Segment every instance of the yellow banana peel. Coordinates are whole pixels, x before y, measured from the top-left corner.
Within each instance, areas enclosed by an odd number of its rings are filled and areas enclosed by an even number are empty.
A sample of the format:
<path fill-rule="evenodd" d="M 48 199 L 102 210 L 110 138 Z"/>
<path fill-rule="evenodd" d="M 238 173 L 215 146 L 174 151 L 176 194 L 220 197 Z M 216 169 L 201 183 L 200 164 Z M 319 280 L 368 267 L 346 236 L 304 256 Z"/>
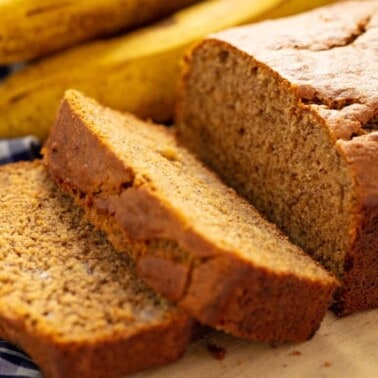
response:
<path fill-rule="evenodd" d="M 193 43 L 209 33 L 255 20 L 262 16 L 268 18 L 272 11 L 278 9 L 284 15 L 285 4 L 290 14 L 293 10 L 293 3 L 304 3 L 297 0 L 292 1 L 268 0 L 253 1 L 249 0 L 211 0 L 192 6 L 157 24 L 120 37 L 79 46 L 65 52 L 32 65 L 10 76 L 0 87 L 0 137 L 10 137 L 33 134 L 44 140 L 54 120 L 56 109 L 65 90 L 69 88 L 78 89 L 95 98 L 108 106 L 121 110 L 134 112 L 143 118 L 150 118 L 156 121 L 166 121 L 172 119 L 181 59 L 185 50 Z M 306 1 L 307 7 L 319 5 L 325 1 Z"/>
<path fill-rule="evenodd" d="M 272 10 L 267 13 L 269 14 L 264 14 L 254 20 L 255 21 L 260 21 L 268 18 L 273 19 L 284 17 L 304 12 L 311 9 L 329 4 L 340 0 L 306 0 L 308 1 L 300 0 L 290 0 L 284 2 L 279 6 Z"/>
<path fill-rule="evenodd" d="M 0 64 L 6 64 L 33 59 L 75 44 L 101 36 L 113 34 L 118 31 L 132 28 L 165 16 L 181 8 L 199 1 L 200 0 L 144 0 L 141 7 L 141 1 L 137 0 L 77 0 L 73 1 L 59 0 L 0 0 Z"/>

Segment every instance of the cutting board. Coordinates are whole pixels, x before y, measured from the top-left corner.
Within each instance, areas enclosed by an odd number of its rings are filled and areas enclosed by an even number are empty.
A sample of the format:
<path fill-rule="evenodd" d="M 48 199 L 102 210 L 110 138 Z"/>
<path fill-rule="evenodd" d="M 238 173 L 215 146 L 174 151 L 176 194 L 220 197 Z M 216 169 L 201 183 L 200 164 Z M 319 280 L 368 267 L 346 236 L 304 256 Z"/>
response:
<path fill-rule="evenodd" d="M 165 367 L 149 370 L 131 377 L 136 378 L 242 378 L 246 377 L 261 378 L 277 377 L 282 378 L 373 378 L 378 377 L 378 310 L 373 310 L 342 318 L 336 318 L 332 313 L 328 313 L 316 335 L 308 342 L 297 344 L 287 344 L 273 345 L 265 343 L 248 342 L 224 334 L 220 332 L 210 331 L 204 332 L 194 341 L 184 357 L 180 361 Z"/>

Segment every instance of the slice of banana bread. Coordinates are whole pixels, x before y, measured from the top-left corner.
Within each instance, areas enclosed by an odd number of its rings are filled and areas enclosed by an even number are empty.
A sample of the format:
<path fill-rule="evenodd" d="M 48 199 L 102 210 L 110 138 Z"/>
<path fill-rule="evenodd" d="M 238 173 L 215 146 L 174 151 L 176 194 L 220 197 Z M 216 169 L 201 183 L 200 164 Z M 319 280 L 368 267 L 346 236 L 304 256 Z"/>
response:
<path fill-rule="evenodd" d="M 225 330 L 239 336 L 259 340 L 304 340 L 310 337 L 318 327 L 330 302 L 331 295 L 336 286 L 336 280 L 297 247 L 291 244 L 275 227 L 264 220 L 255 209 L 224 184 L 185 149 L 179 146 L 171 132 L 164 127 L 143 122 L 131 115 L 119 113 L 103 107 L 75 91 L 68 91 L 62 103 L 56 123 L 52 129 L 45 150 L 45 159 L 52 174 L 64 189 L 74 194 L 80 204 L 84 205 L 90 218 L 96 226 L 106 231 L 117 248 L 122 249 L 122 240 L 139 240 L 140 253 L 134 256 L 141 276 L 155 288 L 203 323 Z"/>
<path fill-rule="evenodd" d="M 225 181 L 248 199 L 272 221 L 285 231 L 293 241 L 321 262 L 343 282 L 343 287 L 337 294 L 336 312 L 341 315 L 378 306 L 378 59 L 378 1 L 341 3 L 290 18 L 232 29 L 209 37 L 188 53 L 177 117 L 180 139 L 208 164 L 220 174 Z"/>
<path fill-rule="evenodd" d="M 183 354 L 190 339 L 192 321 L 166 301 L 155 294 L 137 277 L 133 263 L 125 254 L 117 253 L 103 235 L 84 220 L 82 210 L 73 205 L 71 198 L 62 194 L 50 178 L 46 169 L 40 162 L 11 164 L 0 168 L 0 179 L 2 190 L 0 201 L 0 336 L 20 346 L 36 361 L 45 377 L 79 378 L 114 377 L 174 361 Z"/>

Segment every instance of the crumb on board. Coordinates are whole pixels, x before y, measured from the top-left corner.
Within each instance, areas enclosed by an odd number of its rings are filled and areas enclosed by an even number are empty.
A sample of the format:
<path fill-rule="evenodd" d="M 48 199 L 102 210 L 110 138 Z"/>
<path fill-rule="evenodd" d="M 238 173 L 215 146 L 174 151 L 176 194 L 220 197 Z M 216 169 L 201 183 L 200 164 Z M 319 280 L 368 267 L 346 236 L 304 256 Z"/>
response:
<path fill-rule="evenodd" d="M 330 362 L 329 361 L 325 361 L 323 364 L 324 367 L 328 367 L 332 366 Z"/>
<path fill-rule="evenodd" d="M 296 350 L 288 354 L 290 356 L 300 356 L 302 353 L 299 351 Z"/>
<path fill-rule="evenodd" d="M 222 360 L 224 359 L 226 354 L 226 350 L 222 347 L 213 343 L 209 342 L 207 345 L 207 349 L 212 357 L 218 360 Z"/>

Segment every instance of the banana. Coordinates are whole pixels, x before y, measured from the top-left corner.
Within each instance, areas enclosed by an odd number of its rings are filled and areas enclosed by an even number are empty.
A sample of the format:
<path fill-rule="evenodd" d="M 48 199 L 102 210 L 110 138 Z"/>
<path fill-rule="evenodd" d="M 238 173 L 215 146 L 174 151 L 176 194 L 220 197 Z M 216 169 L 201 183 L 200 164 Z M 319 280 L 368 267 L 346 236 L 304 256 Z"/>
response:
<path fill-rule="evenodd" d="M 248 0 L 211 0 L 190 7 L 159 23 L 121 37 L 91 43 L 77 47 L 55 56 L 33 64 L 9 76 L 0 87 L 0 137 L 11 137 L 32 134 L 44 140 L 54 120 L 56 110 L 64 91 L 68 88 L 78 89 L 95 98 L 106 105 L 121 110 L 131 111 L 143 118 L 151 118 L 157 121 L 164 121 L 172 119 L 181 59 L 186 48 L 207 34 L 225 28 L 251 21 L 263 15 L 269 18 L 269 12 L 285 3 L 292 10 L 293 1 L 271 0 L 252 1 Z M 313 0 L 305 2 L 314 6 L 326 2 Z M 300 5 L 302 1 L 292 0 Z"/>
<path fill-rule="evenodd" d="M 0 0 L 0 64 L 5 64 L 32 59 L 99 36 L 108 35 L 118 31 L 132 28 L 167 15 L 181 8 L 199 1 L 200 0 L 146 0 L 142 2 L 138 0 L 78 0 L 74 1 L 68 0 Z"/>
<path fill-rule="evenodd" d="M 300 0 L 293 0 L 289 1 L 286 1 L 277 7 L 268 12 L 268 14 L 264 14 L 254 20 L 254 22 L 263 20 L 267 18 L 272 19 L 280 18 L 299 13 L 304 12 L 311 9 L 329 4 L 341 0 L 310 0 L 306 1 Z"/>

